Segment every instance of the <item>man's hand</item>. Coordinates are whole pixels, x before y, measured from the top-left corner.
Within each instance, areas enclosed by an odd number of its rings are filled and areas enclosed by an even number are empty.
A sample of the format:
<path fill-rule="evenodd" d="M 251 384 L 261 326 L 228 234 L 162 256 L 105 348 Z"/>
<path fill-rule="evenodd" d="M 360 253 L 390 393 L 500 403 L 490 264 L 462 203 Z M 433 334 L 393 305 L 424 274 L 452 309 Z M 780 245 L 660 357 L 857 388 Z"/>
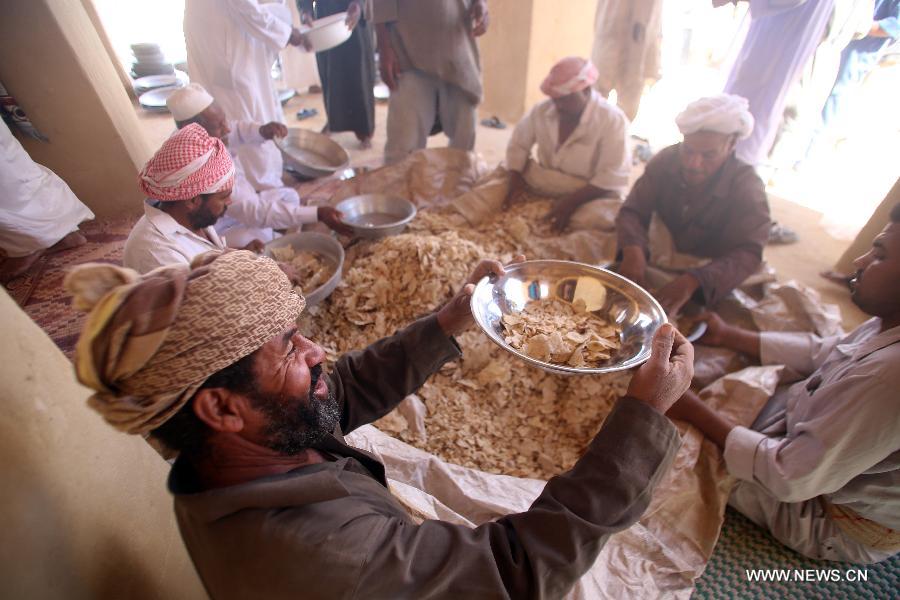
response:
<path fill-rule="evenodd" d="M 645 288 L 646 262 L 646 258 L 643 249 L 638 246 L 627 246 L 622 249 L 622 260 L 618 268 L 618 274 L 630 280 L 640 286 Z"/>
<path fill-rule="evenodd" d="M 292 31 L 287 44 L 297 47 L 303 47 L 307 51 L 312 51 L 312 47 L 311 43 L 306 36 L 302 33 L 296 28 L 292 28 Z"/>
<path fill-rule="evenodd" d="M 509 171 L 508 192 L 503 203 L 503 209 L 505 210 L 518 203 L 522 202 L 527 199 L 527 184 L 522 173 L 518 171 L 512 170 Z"/>
<path fill-rule="evenodd" d="M 303 282 L 301 281 L 299 276 L 295 268 L 291 264 L 279 261 L 277 264 L 278 266 L 287 277 L 293 286 L 298 286 L 302 287 Z"/>
<path fill-rule="evenodd" d="M 472 27 L 472 32 L 474 37 L 478 37 L 486 33 L 489 25 L 489 13 L 486 0 L 473 0 L 469 10 L 468 16 L 471 21 Z"/>
<path fill-rule="evenodd" d="M 635 371 L 628 388 L 627 395 L 644 402 L 663 414 L 688 390 L 693 374 L 694 349 L 692 345 L 668 322 L 659 328 L 652 339 L 651 358 Z"/>
<path fill-rule="evenodd" d="M 353 234 L 353 229 L 343 221 L 343 215 L 340 211 L 333 207 L 327 206 L 319 206 L 317 209 L 317 219 L 333 230 L 340 234 L 349 236 Z"/>
<path fill-rule="evenodd" d="M 724 345 L 728 337 L 730 326 L 717 314 L 713 312 L 705 312 L 698 316 L 696 320 L 705 322 L 707 326 L 705 333 L 697 341 L 697 343 L 709 346 L 719 347 Z"/>
<path fill-rule="evenodd" d="M 655 294 L 656 299 L 658 300 L 670 318 L 675 318 L 683 307 L 690 299 L 699 286 L 699 281 L 691 274 L 685 273 L 668 283 Z"/>
<path fill-rule="evenodd" d="M 347 15 L 345 22 L 346 26 L 352 31 L 359 22 L 362 14 L 361 6 L 358 0 L 353 0 L 348 4 Z"/>
<path fill-rule="evenodd" d="M 259 132 L 262 137 L 267 140 L 271 140 L 276 137 L 283 138 L 288 135 L 288 129 L 286 125 L 278 122 L 270 122 L 259 127 Z"/>
<path fill-rule="evenodd" d="M 379 55 L 379 67 L 381 78 L 388 87 L 392 91 L 397 89 L 398 82 L 401 71 L 397 57 L 390 38 L 390 32 L 386 24 L 379 24 L 377 27 L 377 32 Z"/>
<path fill-rule="evenodd" d="M 254 239 L 243 247 L 240 249 L 244 250 L 248 250 L 257 254 L 261 254 L 265 247 L 265 244 L 261 241 L 257 239 Z"/>
<path fill-rule="evenodd" d="M 587 201 L 580 196 L 576 195 L 569 195 L 556 199 L 553 203 L 552 207 L 544 217 L 544 220 L 550 221 L 552 230 L 556 232 L 563 232 L 568 226 L 572 216 L 577 210 L 582 205 Z"/>
<path fill-rule="evenodd" d="M 499 277 L 505 274 L 504 266 L 499 261 L 484 259 L 476 267 L 461 290 L 437 312 L 437 319 L 443 331 L 449 336 L 457 335 L 467 330 L 474 322 L 470 307 L 470 299 L 477 283 L 484 277 L 492 274 Z M 524 255 L 516 255 L 510 264 L 520 263 L 525 260 Z"/>

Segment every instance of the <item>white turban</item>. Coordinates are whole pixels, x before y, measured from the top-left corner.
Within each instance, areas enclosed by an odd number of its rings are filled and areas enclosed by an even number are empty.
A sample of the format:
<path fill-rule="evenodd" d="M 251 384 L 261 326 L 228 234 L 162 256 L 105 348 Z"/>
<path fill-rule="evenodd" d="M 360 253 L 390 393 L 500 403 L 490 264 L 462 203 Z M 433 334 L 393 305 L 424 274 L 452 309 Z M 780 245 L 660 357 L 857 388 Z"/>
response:
<path fill-rule="evenodd" d="M 682 134 L 686 135 L 701 131 L 707 131 L 725 134 L 737 134 L 739 139 L 746 139 L 753 131 L 754 119 L 748 108 L 748 101 L 741 96 L 726 94 L 721 94 L 716 96 L 702 98 L 689 104 L 676 118 L 676 123 Z"/>
<path fill-rule="evenodd" d="M 186 121 L 196 116 L 212 104 L 214 100 L 212 96 L 199 84 L 195 83 L 190 84 L 175 91 L 167 98 L 166 103 L 168 108 L 176 122 Z"/>

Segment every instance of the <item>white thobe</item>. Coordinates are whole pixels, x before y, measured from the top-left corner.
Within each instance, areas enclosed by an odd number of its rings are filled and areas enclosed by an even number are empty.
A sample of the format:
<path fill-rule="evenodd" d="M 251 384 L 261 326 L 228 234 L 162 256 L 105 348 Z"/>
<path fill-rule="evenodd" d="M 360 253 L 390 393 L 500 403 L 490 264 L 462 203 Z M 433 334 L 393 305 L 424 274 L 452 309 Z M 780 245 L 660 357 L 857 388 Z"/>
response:
<path fill-rule="evenodd" d="M 49 169 L 33 161 L 4 122 L 0 127 L 0 248 L 10 257 L 22 257 L 50 247 L 78 228 L 80 222 L 94 218 L 94 214 L 77 198 L 64 181 Z"/>
<path fill-rule="evenodd" d="M 292 31 L 291 13 L 284 0 L 263 3 L 256 0 L 185 0 L 184 30 L 189 72 L 192 80 L 203 85 L 221 106 L 230 119 L 265 123 L 273 121 L 283 122 L 283 115 L 270 70 L 280 50 L 286 47 Z M 272 141 L 261 144 L 244 146 L 239 153 L 249 182 L 257 190 L 282 187 L 283 157 Z"/>
<path fill-rule="evenodd" d="M 593 91 L 576 128 L 563 143 L 559 145 L 559 114 L 551 99 L 538 104 L 516 125 L 507 148 L 507 168 L 522 173 L 534 147 L 537 143 L 537 158 L 540 166 L 581 179 L 598 188 L 614 191 L 623 196 L 627 188 L 631 166 L 631 158 L 628 151 L 628 119 L 620 109 L 606 102 L 598 92 Z"/>
<path fill-rule="evenodd" d="M 236 155 L 236 150 L 247 145 L 257 145 L 266 141 L 259 133 L 260 126 L 257 122 L 230 122 L 231 133 L 227 144 L 235 165 L 234 185 L 231 197 L 232 202 L 225 214 L 215 225 L 215 229 L 229 247 L 240 248 L 257 239 L 265 243 L 271 241 L 275 236 L 273 229 L 286 229 L 300 225 L 317 221 L 317 207 L 301 205 L 299 196 L 295 189 L 287 187 L 280 187 L 257 192 L 248 181 L 241 160 Z"/>
<path fill-rule="evenodd" d="M 813 557 L 868 562 L 885 558 L 876 551 L 868 552 L 848 542 L 849 548 L 837 547 L 845 543 L 833 530 L 828 540 L 816 539 L 823 531 L 825 515 L 815 516 L 820 500 L 850 508 L 863 517 L 891 529 L 900 530 L 900 409 L 897 404 L 900 376 L 900 326 L 880 333 L 881 319 L 871 319 L 844 337 L 819 338 L 811 334 L 766 332 L 759 335 L 762 364 L 784 364 L 807 378 L 784 390 L 784 408 L 770 415 L 761 432 L 736 426 L 727 437 L 724 454 L 728 472 L 749 485 L 739 485 L 732 503 L 740 510 L 746 505 L 751 519 L 769 526 L 774 536 L 803 553 Z"/>
<path fill-rule="evenodd" d="M 152 205 L 149 199 L 144 205 L 145 214 L 139 219 L 128 236 L 124 247 L 123 266 L 145 273 L 161 266 L 172 264 L 189 264 L 194 257 L 207 251 L 224 249 L 225 245 L 213 227 L 204 228 L 205 236 L 200 236 L 180 224 L 168 214 Z"/>

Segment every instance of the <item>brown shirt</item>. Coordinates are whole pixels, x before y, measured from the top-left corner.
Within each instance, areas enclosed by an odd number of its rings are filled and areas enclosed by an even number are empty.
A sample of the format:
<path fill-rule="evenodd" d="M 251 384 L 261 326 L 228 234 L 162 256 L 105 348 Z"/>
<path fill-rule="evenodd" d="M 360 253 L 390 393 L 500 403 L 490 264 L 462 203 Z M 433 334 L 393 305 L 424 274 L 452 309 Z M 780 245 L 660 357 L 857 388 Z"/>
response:
<path fill-rule="evenodd" d="M 339 432 L 319 447 L 338 459 L 235 486 L 205 491 L 196 489 L 196 480 L 187 462 L 177 461 L 168 480 L 182 535 L 199 574 L 214 599 L 347 598 L 559 598 L 591 567 L 609 535 L 632 525 L 647 508 L 653 488 L 673 460 L 680 440 L 676 429 L 669 420 L 640 401 L 621 399 L 583 456 L 571 470 L 550 480 L 528 512 L 507 516 L 472 529 L 432 519 L 416 525 L 386 487 L 383 464 L 365 452 L 347 446 Z M 383 415 L 448 360 L 459 356 L 458 346 L 443 333 L 433 316 L 418 321 L 394 335 L 337 361 L 329 382 L 344 408 L 340 428 L 347 432 Z"/>
<path fill-rule="evenodd" d="M 769 207 L 763 183 L 752 167 L 732 155 L 707 184 L 698 190 L 689 190 L 681 178 L 679 153 L 680 143 L 661 150 L 648 164 L 644 173 L 634 185 L 617 217 L 618 247 L 636 245 L 648 250 L 648 228 L 652 214 L 656 212 L 672 234 L 678 252 L 714 259 L 705 266 L 689 270 L 699 281 L 705 305 L 714 305 L 759 268 L 770 227 Z"/>
<path fill-rule="evenodd" d="M 391 41 L 402 70 L 417 69 L 462 89 L 474 103 L 480 102 L 483 93 L 478 46 L 472 33 L 470 20 L 467 16 L 472 0 L 373 0 L 374 20 L 375 24 L 386 24 L 391 34 Z"/>

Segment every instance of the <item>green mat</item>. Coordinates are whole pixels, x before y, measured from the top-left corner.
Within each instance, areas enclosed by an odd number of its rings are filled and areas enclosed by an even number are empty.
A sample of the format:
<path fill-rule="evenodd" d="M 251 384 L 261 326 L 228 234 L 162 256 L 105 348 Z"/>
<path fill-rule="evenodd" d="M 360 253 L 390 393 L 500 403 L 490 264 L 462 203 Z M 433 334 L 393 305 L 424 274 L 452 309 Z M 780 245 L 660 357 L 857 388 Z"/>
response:
<path fill-rule="evenodd" d="M 900 554 L 879 564 L 862 566 L 809 559 L 788 549 L 742 515 L 728 508 L 720 538 L 704 574 L 697 582 L 693 599 L 754 598 L 762 599 L 783 598 L 815 598 L 830 599 L 871 598 L 897 600 L 900 596 Z M 748 581 L 747 569 L 791 570 L 792 581 Z M 806 581 L 796 579 L 795 569 L 805 572 Z"/>

